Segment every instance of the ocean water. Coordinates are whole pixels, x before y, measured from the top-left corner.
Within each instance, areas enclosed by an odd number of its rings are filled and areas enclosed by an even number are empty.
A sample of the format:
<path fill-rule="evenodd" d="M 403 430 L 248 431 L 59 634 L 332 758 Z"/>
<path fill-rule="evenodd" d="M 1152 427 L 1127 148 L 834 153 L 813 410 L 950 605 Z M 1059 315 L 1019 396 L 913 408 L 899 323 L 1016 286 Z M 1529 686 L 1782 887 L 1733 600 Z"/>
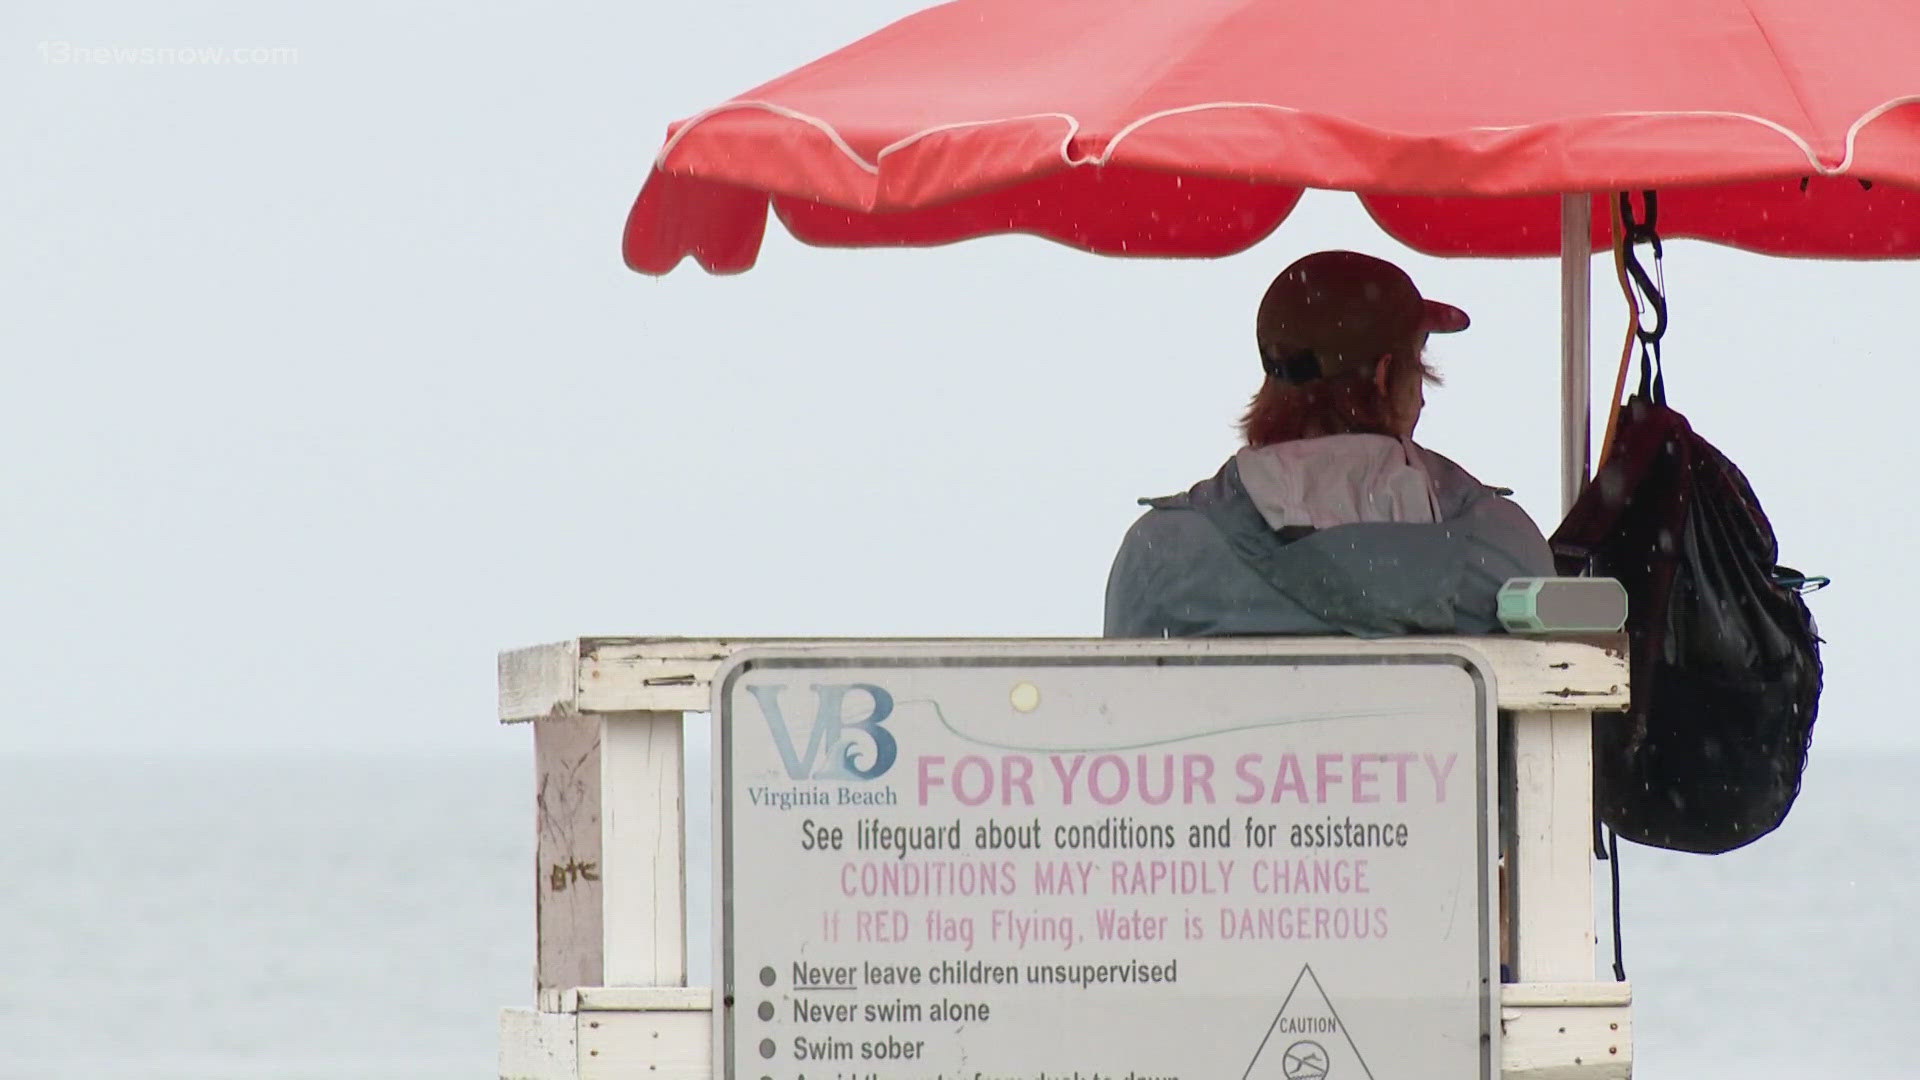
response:
<path fill-rule="evenodd" d="M 532 994 L 532 764 L 503 753 L 492 757 L 383 759 L 297 756 L 178 759 L 0 759 L 0 847 L 8 867 L 0 889 L 0 1077 L 151 1080 L 466 1078 L 493 1076 L 496 1006 L 527 1002 Z"/>
<path fill-rule="evenodd" d="M 150 1080 L 479 1079 L 494 1075 L 497 1009 L 530 1003 L 532 951 L 531 767 L 524 740 L 504 732 L 502 754 L 459 757 L 0 758 L 0 1077 Z M 1817 752 L 1800 805 L 1784 829 L 1747 850 L 1716 858 L 1623 850 L 1627 966 L 1636 987 L 1637 1076 L 1651 1080 L 1920 1076 L 1910 1014 L 1920 1005 L 1920 842 L 1914 838 L 1920 753 Z M 696 921 L 695 978 L 705 976 L 706 924 Z M 689 911 L 706 911 L 703 887 Z"/>

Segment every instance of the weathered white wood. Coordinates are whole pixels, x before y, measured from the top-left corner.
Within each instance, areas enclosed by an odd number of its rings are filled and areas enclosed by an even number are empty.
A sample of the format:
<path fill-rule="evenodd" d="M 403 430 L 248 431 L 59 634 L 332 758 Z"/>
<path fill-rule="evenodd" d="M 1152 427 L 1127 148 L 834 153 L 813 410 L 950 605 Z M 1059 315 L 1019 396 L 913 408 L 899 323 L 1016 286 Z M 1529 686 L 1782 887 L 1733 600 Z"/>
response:
<path fill-rule="evenodd" d="M 574 1015 L 510 1008 L 501 1011 L 498 1071 L 501 1080 L 576 1080 L 578 1075 L 576 1024 Z"/>
<path fill-rule="evenodd" d="M 638 1076 L 651 1080 L 709 1080 L 713 1075 L 712 1013 L 703 1011 L 620 1011 L 616 1012 L 579 1012 L 578 1017 L 579 1080 L 629 1080 Z"/>
<path fill-rule="evenodd" d="M 646 987 L 611 986 L 607 987 L 582 987 L 570 992 L 571 1006 L 568 1011 L 707 1011 L 713 1008 L 713 991 L 706 987 Z"/>
<path fill-rule="evenodd" d="M 709 707 L 709 680 L 721 662 L 719 658 L 662 658 L 640 657 L 609 660 L 587 657 L 580 664 L 581 692 L 579 702 L 588 711 L 619 711 L 660 710 L 685 712 L 706 711 Z"/>
<path fill-rule="evenodd" d="M 1628 658 L 1624 635 L 1569 638 L 1494 635 L 1468 638 L 1397 638 L 1370 640 L 1347 638 L 1291 638 L 1287 643 L 1303 653 L 1376 649 L 1386 651 L 1466 645 L 1482 655 L 1496 674 L 1498 705 L 1503 710 L 1578 711 L 1625 708 L 1628 698 Z M 727 656 L 750 645 L 795 648 L 855 645 L 937 647 L 943 643 L 930 640 L 829 641 L 821 639 L 705 639 L 585 638 L 577 642 L 579 659 L 573 708 L 581 712 L 664 711 L 704 711 L 710 706 L 710 679 Z M 1150 649 L 1162 643 L 1150 641 L 1102 641 L 1091 639 L 1045 642 L 1034 639 L 995 641 L 1013 648 L 1039 644 L 1109 650 Z"/>
<path fill-rule="evenodd" d="M 1604 981 L 1579 983 L 1509 983 L 1502 986 L 1502 1004 L 1509 1008 L 1542 1007 L 1593 1007 L 1630 1005 L 1632 1001 L 1632 983 L 1624 981 Z"/>
<path fill-rule="evenodd" d="M 602 957 L 603 912 L 602 783 L 601 722 L 597 717 L 555 716 L 534 723 L 536 771 L 536 995 L 542 1010 L 549 1010 L 548 994 L 580 985 L 598 985 L 605 981 Z"/>
<path fill-rule="evenodd" d="M 1501 1013 L 1502 1035 L 1502 1080 L 1627 1080 L 1632 1070 L 1632 1032 L 1630 994 L 1625 983 L 1557 986 L 1538 983 L 1536 997 L 1562 996 L 1574 1000 L 1600 986 L 1617 987 L 1625 999 L 1611 1004 L 1516 1005 L 1510 992 Z"/>
<path fill-rule="evenodd" d="M 498 711 L 501 722 L 523 721 L 572 711 L 577 695 L 576 681 L 578 671 L 580 638 L 567 641 L 501 652 L 498 658 Z"/>
<path fill-rule="evenodd" d="M 844 644 L 826 639 L 758 639 L 589 638 L 580 640 L 579 703 L 587 711 L 656 710 L 705 711 L 710 707 L 710 678 L 726 658 L 743 647 L 766 645 L 794 646 Z"/>
<path fill-rule="evenodd" d="M 1498 708 L 1504 711 L 1544 711 L 1573 713 L 1625 709 L 1629 702 L 1629 656 L 1626 636 L 1622 634 L 1579 638 L 1530 637 L 1513 635 L 1483 636 L 1459 639 L 1486 657 L 1497 678 Z M 1450 639 L 1413 639 L 1443 641 Z"/>
<path fill-rule="evenodd" d="M 1595 965 L 1592 886 L 1591 721 L 1587 714 L 1528 711 L 1513 714 L 1516 842 L 1509 874 L 1515 878 L 1515 973 L 1522 982 L 1581 983 L 1593 980 Z"/>
<path fill-rule="evenodd" d="M 682 713 L 650 711 L 601 713 L 602 834 L 604 905 L 604 979 L 575 985 L 682 986 L 686 979 Z"/>

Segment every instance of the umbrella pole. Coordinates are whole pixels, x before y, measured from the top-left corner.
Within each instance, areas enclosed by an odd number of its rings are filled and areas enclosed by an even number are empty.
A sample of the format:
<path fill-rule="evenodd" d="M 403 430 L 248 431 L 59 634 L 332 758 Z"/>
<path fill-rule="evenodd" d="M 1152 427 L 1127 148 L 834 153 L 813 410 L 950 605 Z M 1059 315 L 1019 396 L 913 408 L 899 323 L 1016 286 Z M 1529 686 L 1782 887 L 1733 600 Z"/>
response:
<path fill-rule="evenodd" d="M 1592 197 L 1585 193 L 1561 196 L 1561 353 L 1562 357 L 1561 460 L 1561 500 L 1563 513 L 1570 509 L 1588 480 L 1590 459 L 1590 278 Z"/>

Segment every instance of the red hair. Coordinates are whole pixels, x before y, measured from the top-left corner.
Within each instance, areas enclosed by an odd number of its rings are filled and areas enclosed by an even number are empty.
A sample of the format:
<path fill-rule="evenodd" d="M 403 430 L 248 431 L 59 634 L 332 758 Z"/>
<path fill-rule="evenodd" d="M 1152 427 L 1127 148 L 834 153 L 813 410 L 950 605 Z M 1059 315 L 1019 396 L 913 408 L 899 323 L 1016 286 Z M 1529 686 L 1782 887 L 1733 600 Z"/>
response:
<path fill-rule="evenodd" d="M 1254 448 L 1301 439 L 1352 433 L 1398 435 L 1395 402 L 1381 393 L 1369 372 L 1326 377 L 1299 384 L 1269 377 L 1264 380 L 1239 425 L 1248 446 Z M 1420 383 L 1439 384 L 1438 372 L 1426 364 L 1418 347 L 1390 355 L 1388 384 L 1395 397 L 1403 401 L 1411 397 Z"/>

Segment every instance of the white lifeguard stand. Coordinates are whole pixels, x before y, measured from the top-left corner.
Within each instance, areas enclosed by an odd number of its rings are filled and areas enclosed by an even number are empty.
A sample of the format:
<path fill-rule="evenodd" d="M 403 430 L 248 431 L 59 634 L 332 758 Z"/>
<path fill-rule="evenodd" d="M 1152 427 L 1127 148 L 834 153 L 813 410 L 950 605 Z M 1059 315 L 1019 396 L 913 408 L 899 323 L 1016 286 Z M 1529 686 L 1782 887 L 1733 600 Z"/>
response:
<path fill-rule="evenodd" d="M 643 1077 L 649 1080 L 710 1080 L 715 1074 L 715 992 L 687 984 L 682 729 L 684 714 L 712 708 L 712 677 L 738 651 L 752 646 L 797 649 L 903 644 L 898 642 L 594 637 L 509 651 L 499 658 L 499 720 L 533 727 L 537 965 L 532 1005 L 505 1009 L 501 1016 L 499 1076 L 518 1080 Z M 1511 808 L 1510 830 L 1502 843 L 1507 859 L 1505 949 L 1517 981 L 1499 987 L 1499 1073 L 1506 1080 L 1622 1080 L 1631 1074 L 1630 985 L 1597 979 L 1592 841 L 1591 730 L 1595 714 L 1625 709 L 1630 685 L 1626 637 L 1609 635 L 1578 638 L 1500 636 L 1370 641 L 1310 638 L 1270 639 L 1276 649 L 1304 654 L 1431 647 L 1470 651 L 1491 678 L 1502 731 L 1500 792 Z M 1073 646 L 1092 654 L 1130 647 L 1126 642 L 1000 642 Z"/>

